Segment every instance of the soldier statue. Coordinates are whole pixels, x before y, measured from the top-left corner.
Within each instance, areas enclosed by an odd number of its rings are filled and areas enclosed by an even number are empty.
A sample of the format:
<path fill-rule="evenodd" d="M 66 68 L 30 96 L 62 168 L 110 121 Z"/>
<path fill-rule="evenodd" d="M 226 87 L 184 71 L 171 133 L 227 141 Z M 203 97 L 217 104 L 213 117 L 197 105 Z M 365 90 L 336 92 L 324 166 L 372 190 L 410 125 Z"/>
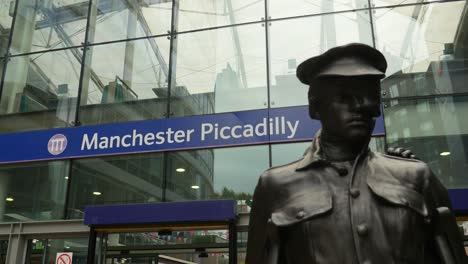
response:
<path fill-rule="evenodd" d="M 380 95 L 380 81 L 385 75 L 387 63 L 384 57 L 378 50 L 363 44 L 354 43 L 333 48 L 322 54 L 302 62 L 297 69 L 297 77 L 303 83 L 308 85 L 309 116 L 321 122 L 322 128 L 315 136 L 311 145 L 300 160 L 281 166 L 269 169 L 262 174 L 255 189 L 250 218 L 246 264 L 397 264 L 466 263 L 461 234 L 450 210 L 451 206 L 447 191 L 425 163 L 416 159 L 391 156 L 370 151 L 368 146 L 376 119 L 381 114 Z"/>

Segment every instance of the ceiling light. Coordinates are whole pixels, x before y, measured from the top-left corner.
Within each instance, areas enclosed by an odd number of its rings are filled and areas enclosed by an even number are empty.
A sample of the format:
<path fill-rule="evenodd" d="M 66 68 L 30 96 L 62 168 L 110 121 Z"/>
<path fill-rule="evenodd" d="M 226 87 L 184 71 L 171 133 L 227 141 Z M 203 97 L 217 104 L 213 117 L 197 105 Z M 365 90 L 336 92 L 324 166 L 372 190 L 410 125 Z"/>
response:
<path fill-rule="evenodd" d="M 13 202 L 14 200 L 14 198 L 10 197 L 6 197 L 6 199 L 5 200 L 9 202 Z"/>
<path fill-rule="evenodd" d="M 185 170 L 184 168 L 183 168 L 177 168 L 176 171 L 181 173 L 186 171 Z"/>
<path fill-rule="evenodd" d="M 92 193 L 94 194 L 92 195 L 94 195 L 98 196 L 102 194 L 101 192 L 96 191 Z"/>
<path fill-rule="evenodd" d="M 70 246 L 65 246 L 66 249 L 70 249 Z"/>
<path fill-rule="evenodd" d="M 192 185 L 191 188 L 194 189 L 198 189 L 201 188 L 197 185 Z"/>
<path fill-rule="evenodd" d="M 447 156 L 451 154 L 450 152 L 442 152 L 441 151 L 440 156 Z"/>
<path fill-rule="evenodd" d="M 65 176 L 65 179 L 68 180 L 70 178 L 67 176 Z"/>

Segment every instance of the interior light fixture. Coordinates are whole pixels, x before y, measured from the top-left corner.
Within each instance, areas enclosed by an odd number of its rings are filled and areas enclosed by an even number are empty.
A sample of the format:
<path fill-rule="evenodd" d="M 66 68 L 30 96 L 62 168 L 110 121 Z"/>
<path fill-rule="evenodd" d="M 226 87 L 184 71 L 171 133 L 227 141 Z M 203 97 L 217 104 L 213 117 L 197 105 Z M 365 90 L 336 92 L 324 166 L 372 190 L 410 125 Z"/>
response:
<path fill-rule="evenodd" d="M 183 168 L 177 168 L 176 171 L 181 173 L 186 171 L 185 170 L 184 168 Z"/>
<path fill-rule="evenodd" d="M 67 180 L 70 178 L 67 176 L 63 177 Z"/>
<path fill-rule="evenodd" d="M 70 249 L 70 246 L 65 246 L 66 249 Z"/>
<path fill-rule="evenodd" d="M 441 151 L 440 156 L 447 156 L 451 154 L 452 153 L 445 151 L 447 152 L 442 152 Z"/>
<path fill-rule="evenodd" d="M 198 189 L 201 188 L 197 185 L 192 185 L 191 188 L 194 189 Z"/>
<path fill-rule="evenodd" d="M 101 192 L 96 191 L 92 193 L 94 194 L 92 195 L 94 195 L 98 196 L 102 194 Z"/>
<path fill-rule="evenodd" d="M 9 202 L 13 202 L 14 200 L 14 198 L 10 197 L 6 197 L 6 199 L 5 200 Z"/>

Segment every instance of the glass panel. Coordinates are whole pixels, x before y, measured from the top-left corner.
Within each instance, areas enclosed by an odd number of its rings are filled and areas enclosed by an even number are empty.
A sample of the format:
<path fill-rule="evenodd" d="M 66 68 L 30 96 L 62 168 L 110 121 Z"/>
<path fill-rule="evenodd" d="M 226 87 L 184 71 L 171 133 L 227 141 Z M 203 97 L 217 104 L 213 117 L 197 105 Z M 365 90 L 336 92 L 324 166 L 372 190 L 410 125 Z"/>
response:
<path fill-rule="evenodd" d="M 382 153 L 386 153 L 385 143 L 385 137 L 381 136 L 377 137 L 372 137 L 371 141 L 369 143 L 369 147 L 371 151 Z"/>
<path fill-rule="evenodd" d="M 385 120 L 387 135 L 387 140 L 389 147 L 401 146 L 411 150 L 413 153 L 430 166 L 433 171 L 441 180 L 447 188 L 455 188 L 468 187 L 468 178 L 466 174 L 468 167 L 468 124 L 465 119 L 468 114 L 468 97 L 464 96 L 444 97 L 408 100 L 393 100 L 386 102 L 385 113 Z"/>
<path fill-rule="evenodd" d="M 8 240 L 0 240 L 0 264 L 6 264 L 6 256 L 8 248 Z"/>
<path fill-rule="evenodd" d="M 213 27 L 236 24 L 254 21 L 259 21 L 265 17 L 265 8 L 263 0 L 245 0 L 241 1 L 229 0 L 181 0 L 179 4 L 178 23 L 178 32 L 194 29 Z"/>
<path fill-rule="evenodd" d="M 299 142 L 301 143 L 272 144 L 272 166 L 277 166 L 284 165 L 297 160 L 301 159 L 311 144 L 311 142 Z M 373 137 L 369 143 L 369 147 L 372 151 L 376 152 L 385 153 L 385 144 L 384 137 Z"/>
<path fill-rule="evenodd" d="M 143 264 L 154 263 L 178 263 L 221 264 L 229 264 L 228 244 L 230 236 L 228 230 L 219 227 L 216 229 L 198 229 L 176 230 L 167 230 L 161 231 L 151 230 L 134 232 L 98 233 L 97 244 L 95 259 L 97 263 L 115 264 L 126 263 Z M 243 263 L 245 256 L 245 247 L 239 250 L 238 258 L 238 263 Z M 241 233 L 246 238 L 246 233 Z"/>
<path fill-rule="evenodd" d="M 246 201 L 250 200 L 258 179 L 262 172 L 268 168 L 268 146 L 265 145 L 261 146 L 254 146 L 233 148 L 213 149 L 173 152 L 169 154 L 168 181 L 167 185 L 166 198 L 169 201 L 192 200 L 219 199 L 236 199 L 241 204 Z"/>
<path fill-rule="evenodd" d="M 270 29 L 271 35 L 270 40 L 271 68 L 271 89 L 270 94 L 272 107 L 281 107 L 299 105 L 307 105 L 307 86 L 299 82 L 296 76 L 296 69 L 298 64 L 311 57 L 316 56 L 335 46 L 342 45 L 353 42 L 361 42 L 372 46 L 372 37 L 369 19 L 369 15 L 367 11 L 361 11 L 303 18 L 286 20 L 273 22 Z"/>
<path fill-rule="evenodd" d="M 468 69 L 466 65 L 468 48 L 467 27 L 468 17 L 466 16 L 467 6 L 467 1 L 439 3 L 375 10 L 374 21 L 376 29 L 376 38 L 378 49 L 382 51 L 387 59 L 389 66 L 387 70 L 387 78 L 383 80 L 382 85 L 384 98 L 434 94 L 443 94 L 468 92 Z"/>
<path fill-rule="evenodd" d="M 64 50 L 24 56 L 11 57 L 7 65 L 5 79 L 0 104 L 0 133 L 23 131 L 28 130 L 43 129 L 72 126 L 72 123 L 75 117 L 76 99 L 78 91 L 79 81 L 81 52 L 77 49 Z"/>
<path fill-rule="evenodd" d="M 147 0 L 140 1 L 130 0 L 92 0 L 93 2 L 90 23 L 91 30 L 89 32 L 89 42 L 94 43 L 117 40 L 165 34 L 171 30 L 171 25 L 172 1 L 168 0 L 163 1 Z"/>
<path fill-rule="evenodd" d="M 167 80 L 169 57 L 169 40 L 165 38 L 152 38 L 141 40 L 94 46 L 90 47 L 84 75 L 84 80 L 81 101 L 81 123 L 86 125 L 162 118 L 167 110 Z"/>
<path fill-rule="evenodd" d="M 54 161 L 50 162 L 21 164 L 0 165 L 0 222 L 12 222 L 38 220 L 51 220 L 63 218 L 65 198 L 67 189 L 67 183 L 69 168 L 69 162 L 65 161 Z"/>
<path fill-rule="evenodd" d="M 271 148 L 272 156 L 272 166 L 279 166 L 284 165 L 297 160 L 301 159 L 311 144 L 311 142 L 301 142 L 299 143 L 294 143 L 276 144 L 272 144 Z"/>
<path fill-rule="evenodd" d="M 70 202 L 68 207 L 69 211 L 68 218 L 74 219 L 83 218 L 84 207 L 88 205 L 113 204 L 138 203 L 160 202 L 162 198 L 163 164 L 163 153 L 152 153 L 110 157 L 83 159 L 73 161 L 71 184 L 69 198 Z"/>
<path fill-rule="evenodd" d="M 16 54 L 27 53 L 33 51 L 47 50 L 52 49 L 69 47 L 81 45 L 84 40 L 87 20 L 88 8 L 88 0 L 51 0 L 47 1 L 37 0 L 18 0 L 18 5 L 10 51 L 11 54 Z"/>
<path fill-rule="evenodd" d="M 388 6 L 405 4 L 422 3 L 437 1 L 439 0 L 371 0 L 372 4 L 372 7 L 374 7 Z M 445 0 L 441 0 L 443 1 Z"/>
<path fill-rule="evenodd" d="M 175 86 L 172 90 L 171 108 L 174 116 L 184 116 L 265 108 L 267 100 L 266 77 L 266 60 L 265 29 L 259 24 L 240 26 L 204 31 L 177 35 L 177 57 Z"/>
<path fill-rule="evenodd" d="M 237 263 L 240 264 L 245 264 L 246 254 L 247 240 L 248 236 L 248 232 L 238 232 L 237 235 Z"/>
<path fill-rule="evenodd" d="M 86 264 L 87 259 L 88 243 L 88 238 L 58 238 L 50 239 L 38 238 L 28 239 L 28 245 L 26 257 L 26 263 L 31 264 L 35 264 L 56 263 L 57 253 L 72 253 L 72 262 L 68 263 L 79 264 Z M 67 263 L 68 259 L 64 259 L 64 262 L 57 262 L 60 263 Z"/>
<path fill-rule="evenodd" d="M 3 0 L 1 1 L 0 2 L 0 26 L 1 30 L 0 39 L 0 57 L 4 57 L 5 56 L 7 52 L 8 40 L 9 40 L 14 11 L 16 2 L 14 1 L 7 0 Z"/>
<path fill-rule="evenodd" d="M 269 6 L 269 12 L 272 18 L 288 17 L 295 16 L 316 14 L 350 10 L 356 9 L 367 8 L 368 6 L 368 0 L 342 0 L 338 1 L 320 0 L 290 0 L 286 1 L 282 0 L 268 0 Z"/>
<path fill-rule="evenodd" d="M 227 229 L 221 229 L 217 230 L 195 230 L 173 231 L 165 231 L 159 232 L 155 231 L 151 232 L 111 233 L 107 234 L 106 246 L 108 250 L 127 250 L 139 248 L 141 249 L 145 246 L 150 246 L 154 249 L 158 248 L 158 246 L 166 246 L 163 248 L 179 248 L 183 245 L 184 248 L 191 247 L 209 247 L 228 246 L 229 238 L 229 233 Z"/>

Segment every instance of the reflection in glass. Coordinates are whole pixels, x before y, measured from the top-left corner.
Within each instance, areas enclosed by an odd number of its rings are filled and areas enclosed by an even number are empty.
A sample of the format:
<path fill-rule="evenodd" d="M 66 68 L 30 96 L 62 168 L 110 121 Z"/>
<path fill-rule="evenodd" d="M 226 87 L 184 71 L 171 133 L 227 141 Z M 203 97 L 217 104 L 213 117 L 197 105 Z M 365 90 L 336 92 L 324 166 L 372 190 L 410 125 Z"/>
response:
<path fill-rule="evenodd" d="M 214 27 L 219 26 L 230 25 L 260 20 L 265 17 L 264 0 L 245 0 L 241 1 L 229 0 L 224 1 L 216 0 L 179 0 L 178 25 L 178 32 L 195 29 Z"/>
<path fill-rule="evenodd" d="M 0 133 L 39 129 L 44 129 L 71 126 L 75 117 L 76 101 L 78 91 L 80 70 L 81 52 L 77 48 L 30 55 L 11 57 L 7 64 L 6 72 L 0 104 L 0 114 L 5 115 L 0 117 Z"/>
<path fill-rule="evenodd" d="M 0 34 L 0 57 L 4 57 L 6 55 L 7 51 L 8 42 L 13 18 L 13 12 L 15 8 L 15 5 L 16 1 L 9 1 L 3 0 L 5 1 L 0 1 L 0 27 L 2 30 L 2 34 Z"/>
<path fill-rule="evenodd" d="M 56 263 L 57 253 L 67 252 L 72 253 L 72 264 L 85 264 L 87 260 L 88 242 L 88 238 L 77 238 L 55 238 L 51 239 L 43 238 L 37 238 L 29 239 L 28 242 L 26 257 L 26 263 L 31 264 Z"/>
<path fill-rule="evenodd" d="M 396 5 L 407 4 L 411 4 L 420 3 L 438 1 L 436 0 L 394 0 L 371 0 L 372 4 L 372 7 L 391 6 Z"/>
<path fill-rule="evenodd" d="M 0 264 L 6 264 L 6 256 L 8 248 L 8 240 L 0 240 Z"/>
<path fill-rule="evenodd" d="M 159 231 L 116 233 L 108 233 L 106 242 L 107 250 L 126 250 L 139 248 L 141 249 L 145 246 L 153 246 L 154 249 L 160 246 L 166 246 L 163 248 L 176 248 L 183 245 L 187 246 L 188 245 L 195 247 L 207 246 L 206 247 L 223 245 L 228 247 L 229 238 L 228 229 L 216 229 L 212 230 L 170 230 L 158 232 Z"/>
<path fill-rule="evenodd" d="M 272 166 L 281 166 L 300 159 L 304 156 L 303 155 L 311 144 L 311 142 L 300 142 L 298 143 L 272 144 L 271 150 L 272 154 Z"/>
<path fill-rule="evenodd" d="M 88 33 L 89 42 L 93 43 L 134 38 L 139 37 L 146 37 L 163 34 L 167 34 L 171 29 L 171 15 L 172 1 L 157 1 L 113 0 L 93 0 L 90 22 L 91 29 Z"/>
<path fill-rule="evenodd" d="M 48 1 L 36 0 L 17 0 L 18 5 L 10 51 L 11 54 L 16 54 L 27 53 L 33 51 L 47 50 L 52 49 L 69 47 L 81 45 L 84 40 L 88 9 L 88 0 L 52 0 Z"/>
<path fill-rule="evenodd" d="M 242 206 L 243 202 L 250 200 L 252 194 L 261 173 L 268 168 L 268 146 L 251 146 L 247 147 L 214 149 L 174 152 L 169 154 L 170 163 L 168 169 L 168 184 L 165 198 L 169 201 L 192 200 L 221 199 L 237 199 Z M 185 171 L 177 170 L 182 167 Z"/>
<path fill-rule="evenodd" d="M 468 187 L 468 177 L 465 176 L 468 169 L 468 124 L 465 119 L 468 114 L 468 97 L 464 96 L 445 96 L 433 98 L 425 99 L 401 100 L 393 100 L 385 102 L 385 120 L 387 135 L 387 141 L 390 148 L 396 146 L 408 148 L 422 160 L 429 164 L 434 173 L 438 176 L 447 188 L 455 188 Z"/>
<path fill-rule="evenodd" d="M 69 168 L 69 161 L 52 161 L 52 162 L 0 165 L 0 222 L 11 222 L 41 220 L 54 220 L 63 218 Z"/>
<path fill-rule="evenodd" d="M 148 39 L 93 46 L 88 50 L 82 91 L 80 120 L 82 124 L 96 124 L 162 118 L 167 110 L 167 81 L 169 57 L 169 41 L 165 38 L 150 38 Z"/>
<path fill-rule="evenodd" d="M 389 64 L 387 71 L 387 77 L 382 83 L 383 97 L 401 97 L 418 95 L 441 94 L 468 92 L 466 84 L 468 80 L 468 67 L 466 66 L 468 41 L 466 36 L 467 26 L 467 19 L 466 12 L 468 7 L 466 1 L 456 1 L 458 2 L 437 3 L 375 10 L 374 21 L 376 29 L 376 38 L 378 49 L 383 52 Z"/>
<path fill-rule="evenodd" d="M 171 110 L 174 116 L 184 116 L 265 108 L 267 100 L 266 77 L 266 64 L 265 29 L 259 24 L 240 26 L 204 31 L 177 35 L 177 56 L 175 68 L 175 85 L 172 89 Z"/>
<path fill-rule="evenodd" d="M 286 1 L 282 0 L 268 0 L 269 6 L 269 13 L 271 16 L 271 18 L 275 18 L 297 16 L 334 12 L 365 8 L 368 8 L 368 0 L 343 0 L 337 1 L 325 0 L 290 0 Z"/>
<path fill-rule="evenodd" d="M 368 13 L 363 11 L 357 12 L 342 13 L 330 15 L 316 16 L 307 18 L 293 19 L 272 22 L 270 29 L 270 43 L 271 83 L 270 87 L 271 103 L 271 107 L 281 107 L 299 105 L 307 105 L 307 86 L 299 82 L 296 76 L 296 67 L 303 61 L 309 58 L 320 54 L 333 47 L 353 42 L 359 42 L 372 45 L 372 36 Z"/>
<path fill-rule="evenodd" d="M 105 233 L 100 236 L 100 242 L 97 246 L 97 258 L 102 259 L 102 263 L 196 263 L 225 264 L 229 263 L 229 255 L 228 251 L 229 233 L 228 229 L 190 229 L 188 230 L 170 230 L 158 231 L 154 230 L 134 232 Z"/>
<path fill-rule="evenodd" d="M 73 164 L 68 210 L 69 210 L 68 218 L 75 219 L 83 218 L 83 214 L 85 206 L 90 205 L 113 204 L 138 203 L 160 202 L 162 198 L 163 164 L 163 153 L 152 153 L 150 154 L 143 154 L 75 160 Z"/>

